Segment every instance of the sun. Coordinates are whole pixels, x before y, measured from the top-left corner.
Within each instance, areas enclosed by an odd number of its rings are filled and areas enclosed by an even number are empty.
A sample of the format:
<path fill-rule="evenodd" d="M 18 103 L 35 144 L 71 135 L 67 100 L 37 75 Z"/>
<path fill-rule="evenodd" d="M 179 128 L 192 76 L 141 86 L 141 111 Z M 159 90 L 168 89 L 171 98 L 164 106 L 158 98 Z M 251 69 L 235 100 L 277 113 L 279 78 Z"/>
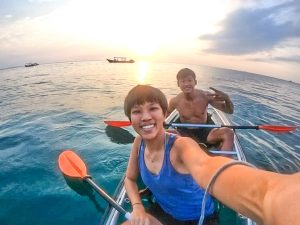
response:
<path fill-rule="evenodd" d="M 140 44 L 136 46 L 135 49 L 134 49 L 137 54 L 141 56 L 150 56 L 154 54 L 154 53 L 157 49 L 157 45 L 153 43 L 147 42 L 149 43 L 138 43 Z"/>
<path fill-rule="evenodd" d="M 149 37 L 145 37 L 138 39 L 133 40 L 129 45 L 131 50 L 138 55 L 142 57 L 146 57 L 151 56 L 159 49 L 159 43 L 153 39 L 154 38 L 147 36 Z"/>

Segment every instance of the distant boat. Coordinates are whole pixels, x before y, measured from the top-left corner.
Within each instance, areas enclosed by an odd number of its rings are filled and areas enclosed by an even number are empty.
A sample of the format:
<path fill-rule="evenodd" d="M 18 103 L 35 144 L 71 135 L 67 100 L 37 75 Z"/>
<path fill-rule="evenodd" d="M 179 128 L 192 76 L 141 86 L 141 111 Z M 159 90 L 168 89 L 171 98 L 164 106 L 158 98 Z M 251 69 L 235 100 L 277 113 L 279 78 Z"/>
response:
<path fill-rule="evenodd" d="M 30 67 L 40 65 L 37 63 L 27 63 L 26 62 L 25 67 Z"/>
<path fill-rule="evenodd" d="M 106 60 L 110 63 L 134 63 L 135 61 L 131 59 L 129 60 L 126 59 L 126 57 L 114 57 L 114 59 L 108 59 Z"/>

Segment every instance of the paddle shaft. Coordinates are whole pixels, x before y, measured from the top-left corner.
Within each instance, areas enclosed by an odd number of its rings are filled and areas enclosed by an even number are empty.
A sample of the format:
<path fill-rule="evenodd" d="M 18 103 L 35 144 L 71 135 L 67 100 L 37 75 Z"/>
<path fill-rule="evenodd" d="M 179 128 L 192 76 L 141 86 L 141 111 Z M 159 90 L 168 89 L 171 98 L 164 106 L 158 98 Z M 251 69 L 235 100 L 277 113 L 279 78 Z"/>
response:
<path fill-rule="evenodd" d="M 228 151 L 214 150 L 210 150 L 209 153 L 212 153 L 218 155 L 237 155 L 237 152 L 235 151 Z"/>
<path fill-rule="evenodd" d="M 225 125 L 205 124 L 201 124 L 181 123 L 170 123 L 165 125 L 166 128 L 170 127 L 174 127 L 197 128 L 218 128 L 225 127 L 233 129 L 251 129 L 262 130 L 279 133 L 284 133 L 288 132 L 293 131 L 297 128 L 297 126 L 293 126 L 275 125 L 249 125 L 243 126 L 229 125 Z M 104 121 L 107 125 L 115 127 L 121 127 L 130 126 L 132 125 L 130 121 Z"/>
<path fill-rule="evenodd" d="M 90 184 L 103 198 L 119 212 L 125 216 L 125 218 L 129 220 L 131 216 L 131 214 L 123 209 L 119 204 L 118 205 L 114 199 L 113 199 L 102 189 L 90 178 L 89 177 L 85 177 L 84 180 Z"/>
<path fill-rule="evenodd" d="M 182 123 L 169 123 L 171 124 L 166 124 L 166 126 L 177 127 L 194 128 L 218 128 L 225 127 L 235 129 L 254 129 L 258 130 L 259 128 L 259 126 L 244 126 L 228 125 L 224 125 L 206 124 L 200 124 Z"/>

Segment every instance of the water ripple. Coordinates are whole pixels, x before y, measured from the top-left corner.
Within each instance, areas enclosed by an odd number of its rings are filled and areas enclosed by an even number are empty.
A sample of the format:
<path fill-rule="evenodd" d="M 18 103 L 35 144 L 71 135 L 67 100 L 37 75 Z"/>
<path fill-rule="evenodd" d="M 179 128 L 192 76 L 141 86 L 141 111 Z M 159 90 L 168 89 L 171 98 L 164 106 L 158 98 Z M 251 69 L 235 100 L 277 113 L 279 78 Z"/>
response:
<path fill-rule="evenodd" d="M 73 149 L 82 157 L 88 166 L 89 172 L 109 193 L 113 193 L 126 168 L 131 144 L 134 133 L 131 127 L 114 130 L 107 128 L 102 120 L 127 120 L 123 111 L 123 103 L 125 95 L 131 87 L 139 83 L 151 84 L 162 89 L 169 99 L 179 92 L 176 80 L 176 73 L 183 67 L 190 67 L 197 73 L 198 87 L 207 91 L 212 86 L 229 94 L 235 106 L 234 114 L 228 116 L 234 125 L 253 125 L 270 124 L 287 125 L 300 124 L 299 109 L 300 84 L 238 71 L 192 65 L 165 63 L 151 63 L 146 73 L 141 77 L 138 64 L 128 65 L 114 65 L 101 61 L 93 62 L 78 62 L 41 65 L 31 70 L 21 67 L 8 70 L 0 70 L 0 162 L 1 166 L 0 177 L 1 182 L 0 195 L 0 223 L 9 224 L 90 224 L 90 221 L 98 221 L 106 204 L 101 198 L 85 198 L 70 188 L 58 169 L 57 160 L 59 153 L 65 149 Z M 260 130 L 236 130 L 248 161 L 263 169 L 285 173 L 292 173 L 300 169 L 300 132 L 299 127 L 295 132 L 279 134 Z M 95 202 L 99 203 L 100 207 L 95 207 Z M 72 205 L 81 205 L 73 209 Z M 33 213 L 38 210 L 37 216 Z"/>

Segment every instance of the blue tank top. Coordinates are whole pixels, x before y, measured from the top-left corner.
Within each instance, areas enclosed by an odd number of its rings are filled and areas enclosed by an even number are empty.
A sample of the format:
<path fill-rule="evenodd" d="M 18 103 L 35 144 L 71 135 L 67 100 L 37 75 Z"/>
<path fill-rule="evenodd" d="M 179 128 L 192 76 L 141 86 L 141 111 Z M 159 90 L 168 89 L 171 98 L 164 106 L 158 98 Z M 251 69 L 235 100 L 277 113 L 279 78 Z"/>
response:
<path fill-rule="evenodd" d="M 157 175 L 150 172 L 147 167 L 144 159 L 145 145 L 142 140 L 139 150 L 139 167 L 141 176 L 144 183 L 152 192 L 157 202 L 165 212 L 173 216 L 175 219 L 183 221 L 190 220 L 198 220 L 200 216 L 202 199 L 205 191 L 195 182 L 190 174 L 180 174 L 174 169 L 170 161 L 170 151 L 177 136 L 171 133 L 166 143 L 163 163 L 160 171 Z M 208 196 L 206 204 L 205 215 L 206 217 L 214 213 L 214 204 L 211 196 Z"/>

